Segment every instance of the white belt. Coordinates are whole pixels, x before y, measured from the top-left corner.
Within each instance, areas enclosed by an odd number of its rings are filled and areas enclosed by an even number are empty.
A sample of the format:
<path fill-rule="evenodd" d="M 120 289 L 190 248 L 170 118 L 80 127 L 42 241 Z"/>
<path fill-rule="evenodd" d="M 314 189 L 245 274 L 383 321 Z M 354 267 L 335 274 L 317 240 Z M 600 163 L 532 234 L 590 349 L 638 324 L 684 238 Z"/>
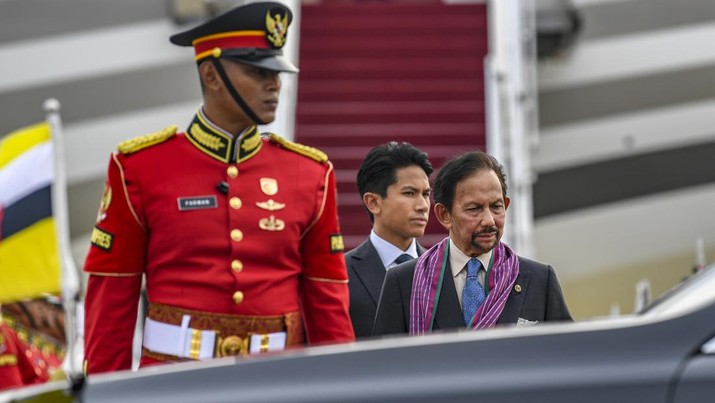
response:
<path fill-rule="evenodd" d="M 181 326 L 168 324 L 147 318 L 145 322 L 144 331 L 143 346 L 149 350 L 155 352 L 184 358 L 199 359 L 208 359 L 213 358 L 216 350 L 217 336 L 216 331 L 195 329 L 188 327 L 191 315 L 183 315 Z M 267 334 L 251 334 L 248 353 L 253 354 L 269 351 L 279 351 L 285 349 L 286 341 L 286 331 Z"/>

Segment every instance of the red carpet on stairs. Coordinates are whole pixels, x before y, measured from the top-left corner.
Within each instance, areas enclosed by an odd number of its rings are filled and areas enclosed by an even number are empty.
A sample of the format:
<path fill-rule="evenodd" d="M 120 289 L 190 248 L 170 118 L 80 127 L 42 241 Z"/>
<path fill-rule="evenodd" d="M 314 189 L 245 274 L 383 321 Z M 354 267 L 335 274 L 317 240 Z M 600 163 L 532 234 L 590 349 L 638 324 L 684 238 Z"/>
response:
<path fill-rule="evenodd" d="M 488 49 L 486 4 L 396 3 L 374 3 L 306 4 L 302 6 L 296 137 L 298 142 L 319 148 L 327 153 L 335 166 L 337 175 L 339 212 L 346 250 L 352 249 L 365 239 L 370 230 L 371 225 L 362 205 L 355 181 L 358 167 L 370 148 L 389 141 L 407 141 L 429 154 L 432 164 L 436 168 L 453 155 L 473 149 L 485 149 L 485 129 L 483 61 Z M 427 234 L 420 242 L 425 246 L 431 246 L 447 234 L 431 213 Z"/>

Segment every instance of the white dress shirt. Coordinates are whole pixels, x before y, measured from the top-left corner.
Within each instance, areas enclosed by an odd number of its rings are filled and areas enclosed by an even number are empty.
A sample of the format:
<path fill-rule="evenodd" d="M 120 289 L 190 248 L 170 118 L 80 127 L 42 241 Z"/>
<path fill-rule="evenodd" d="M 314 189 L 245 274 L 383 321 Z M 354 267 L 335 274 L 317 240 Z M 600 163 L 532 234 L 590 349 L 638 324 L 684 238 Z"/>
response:
<path fill-rule="evenodd" d="M 387 241 L 377 235 L 374 230 L 372 230 L 369 237 L 371 242 L 375 248 L 385 268 L 390 269 L 398 264 L 394 261 L 404 253 L 406 253 L 414 258 L 418 256 L 417 252 L 416 241 L 414 238 L 406 251 L 404 251 Z"/>

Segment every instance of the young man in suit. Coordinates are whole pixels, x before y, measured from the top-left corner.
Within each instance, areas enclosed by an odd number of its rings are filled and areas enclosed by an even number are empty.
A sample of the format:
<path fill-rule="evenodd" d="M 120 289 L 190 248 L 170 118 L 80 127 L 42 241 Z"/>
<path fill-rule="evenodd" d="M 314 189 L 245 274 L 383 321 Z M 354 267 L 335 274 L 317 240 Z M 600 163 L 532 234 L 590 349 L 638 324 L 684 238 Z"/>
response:
<path fill-rule="evenodd" d="M 404 261 L 413 259 L 425 251 L 414 239 L 423 236 L 428 220 L 430 201 L 430 191 L 429 176 L 433 170 L 426 153 L 405 142 L 399 143 L 393 141 L 374 148 L 368 153 L 358 171 L 357 184 L 373 228 L 367 240 L 345 255 L 349 278 L 350 304 L 350 315 L 357 338 L 370 336 L 380 291 L 387 270 Z"/>
<path fill-rule="evenodd" d="M 437 329 L 467 328 L 477 330 L 503 324 L 530 325 L 545 321 L 572 321 L 552 266 L 517 256 L 508 245 L 500 241 L 503 234 L 507 209 L 510 204 L 503 167 L 490 155 L 477 151 L 452 158 L 442 167 L 434 182 L 435 215 L 450 235 L 416 259 L 398 266 L 388 272 L 385 279 L 375 319 L 373 335 L 404 333 L 415 335 L 427 333 Z"/>

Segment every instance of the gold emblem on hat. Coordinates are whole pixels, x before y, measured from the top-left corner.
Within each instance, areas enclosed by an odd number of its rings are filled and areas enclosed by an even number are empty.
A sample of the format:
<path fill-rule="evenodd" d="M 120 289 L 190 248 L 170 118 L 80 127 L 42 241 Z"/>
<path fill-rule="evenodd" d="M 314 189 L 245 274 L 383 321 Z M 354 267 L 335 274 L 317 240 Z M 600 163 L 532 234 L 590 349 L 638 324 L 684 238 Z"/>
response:
<path fill-rule="evenodd" d="M 256 206 L 262 209 L 270 211 L 276 211 L 285 208 L 285 204 L 277 202 L 276 202 L 272 199 L 267 200 L 269 201 L 263 202 L 256 202 Z"/>
<path fill-rule="evenodd" d="M 105 188 L 102 198 L 101 198 L 99 210 L 97 216 L 97 222 L 101 222 L 105 219 L 107 215 L 106 213 L 108 209 L 111 202 L 112 194 L 111 187 L 106 183 Z"/>
<path fill-rule="evenodd" d="M 277 180 L 273 178 L 264 178 L 259 179 L 262 192 L 268 196 L 272 196 L 276 194 L 278 190 Z"/>
<path fill-rule="evenodd" d="M 283 15 L 277 10 L 272 16 L 270 10 L 266 15 L 266 37 L 271 44 L 276 48 L 282 48 L 285 43 L 288 25 L 288 15 L 284 13 Z"/>
<path fill-rule="evenodd" d="M 283 220 L 275 218 L 272 214 L 269 218 L 264 218 L 259 221 L 259 226 L 262 230 L 271 231 L 282 231 L 285 227 L 285 223 Z"/>

